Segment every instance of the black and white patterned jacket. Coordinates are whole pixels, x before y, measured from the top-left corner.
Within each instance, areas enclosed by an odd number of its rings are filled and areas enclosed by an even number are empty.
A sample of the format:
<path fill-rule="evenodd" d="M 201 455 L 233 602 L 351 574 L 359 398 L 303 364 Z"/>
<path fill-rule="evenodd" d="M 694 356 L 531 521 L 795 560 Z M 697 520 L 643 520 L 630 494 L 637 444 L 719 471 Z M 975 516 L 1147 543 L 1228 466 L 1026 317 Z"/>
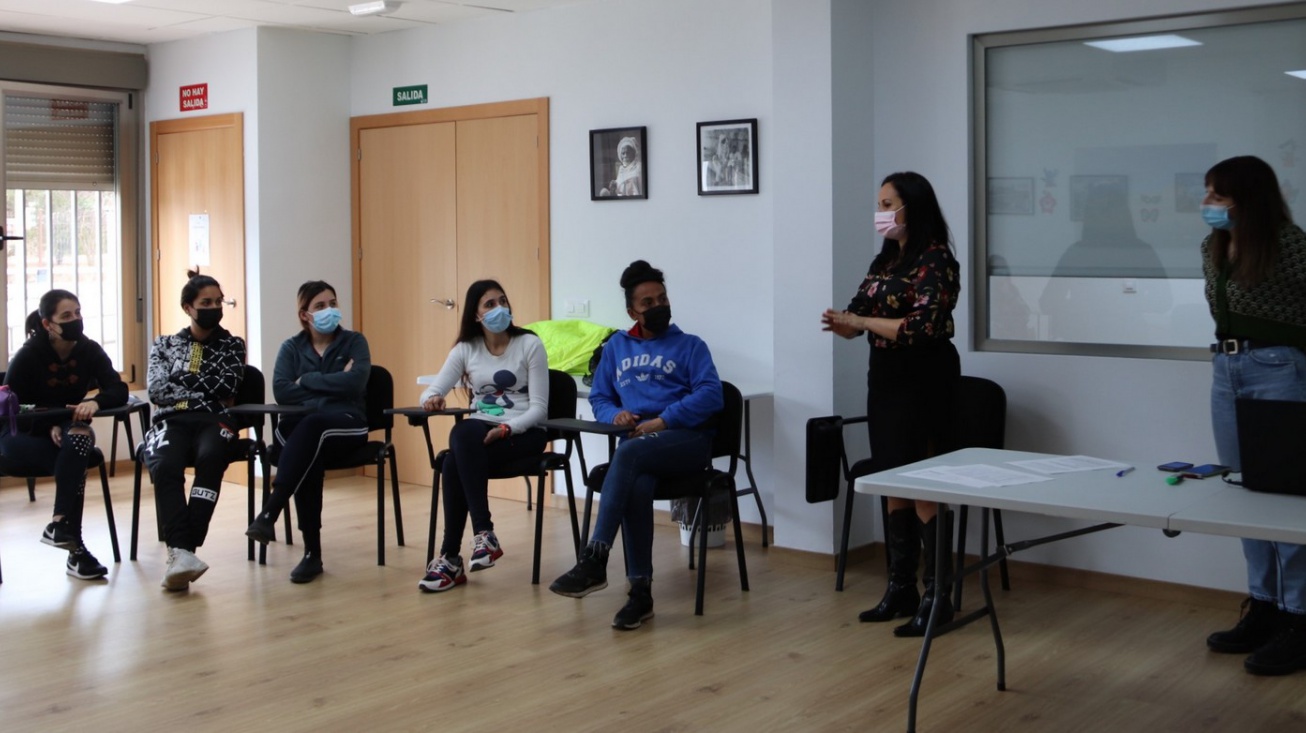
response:
<path fill-rule="evenodd" d="M 195 340 L 188 327 L 175 334 L 162 336 L 153 345 L 150 352 L 147 375 L 147 386 L 150 399 L 155 406 L 153 415 L 155 423 L 174 413 L 188 411 L 222 412 L 239 391 L 244 374 L 246 347 L 244 340 L 219 327 L 203 342 Z"/>

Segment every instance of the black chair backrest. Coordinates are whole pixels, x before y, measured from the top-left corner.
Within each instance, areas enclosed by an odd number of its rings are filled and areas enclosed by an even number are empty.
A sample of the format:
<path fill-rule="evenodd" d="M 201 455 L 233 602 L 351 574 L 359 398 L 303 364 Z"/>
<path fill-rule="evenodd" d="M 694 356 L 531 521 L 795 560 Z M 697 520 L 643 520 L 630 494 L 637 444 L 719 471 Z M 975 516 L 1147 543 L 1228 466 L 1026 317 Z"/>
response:
<path fill-rule="evenodd" d="M 816 503 L 833 500 L 839 496 L 843 472 L 844 454 L 843 431 L 843 418 L 837 415 L 808 419 L 806 426 L 805 494 L 807 503 Z"/>
<path fill-rule="evenodd" d="M 1002 387 L 993 381 L 980 377 L 962 376 L 958 390 L 958 435 L 959 447 L 966 448 L 972 447 L 1002 449 L 1005 445 L 1006 394 Z"/>
<path fill-rule="evenodd" d="M 577 388 L 574 378 L 566 372 L 549 369 L 549 398 L 547 410 L 547 419 L 572 419 L 576 418 L 577 400 Z M 555 430 L 547 431 L 549 441 L 560 440 L 567 436 Z"/>
<path fill-rule="evenodd" d="M 394 421 L 393 415 L 387 415 L 385 411 L 394 407 L 394 382 L 391 373 L 383 367 L 373 364 L 370 369 L 369 378 L 366 387 L 366 415 L 369 431 L 384 430 L 390 431 L 393 427 Z"/>
<path fill-rule="evenodd" d="M 266 382 L 263 374 L 256 366 L 245 364 L 241 385 L 234 399 L 234 404 L 261 404 L 265 403 L 266 387 Z M 259 416 L 244 416 L 238 419 L 241 428 L 262 427 L 264 417 Z"/>
<path fill-rule="evenodd" d="M 729 474 L 734 475 L 738 455 L 740 451 L 743 422 L 743 402 L 742 395 L 738 388 L 729 382 L 721 381 L 724 404 L 716 427 L 717 431 L 712 441 L 712 458 L 730 457 Z"/>

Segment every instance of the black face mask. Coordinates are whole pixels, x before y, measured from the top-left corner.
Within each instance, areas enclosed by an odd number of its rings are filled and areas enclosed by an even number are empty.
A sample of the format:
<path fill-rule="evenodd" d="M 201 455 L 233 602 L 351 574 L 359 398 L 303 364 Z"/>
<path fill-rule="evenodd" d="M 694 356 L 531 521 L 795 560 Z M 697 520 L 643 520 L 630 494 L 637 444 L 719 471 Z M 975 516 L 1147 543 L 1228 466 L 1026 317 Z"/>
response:
<path fill-rule="evenodd" d="M 83 320 L 79 319 L 60 324 L 61 332 L 60 337 L 65 340 L 71 342 L 79 340 L 82 336 L 84 331 L 84 324 Z"/>
<path fill-rule="evenodd" d="M 217 327 L 223 318 L 223 309 L 219 307 L 217 308 L 196 309 L 195 322 L 201 329 L 207 330 L 211 330 Z"/>
<path fill-rule="evenodd" d="M 671 318 L 671 309 L 669 305 L 661 305 L 650 308 L 643 313 L 643 329 L 654 335 L 658 335 L 666 331 L 670 324 Z"/>

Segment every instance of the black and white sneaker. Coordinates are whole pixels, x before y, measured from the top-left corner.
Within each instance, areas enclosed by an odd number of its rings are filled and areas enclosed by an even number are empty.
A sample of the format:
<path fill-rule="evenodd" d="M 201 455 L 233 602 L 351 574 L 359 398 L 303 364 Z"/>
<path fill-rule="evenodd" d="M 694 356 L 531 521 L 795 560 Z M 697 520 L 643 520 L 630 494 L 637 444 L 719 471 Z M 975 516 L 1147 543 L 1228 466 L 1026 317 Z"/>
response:
<path fill-rule="evenodd" d="M 615 616 L 612 625 L 615 629 L 632 630 L 640 628 L 643 622 L 653 618 L 654 614 L 651 593 L 651 579 L 643 578 L 631 579 L 627 602 Z"/>
<path fill-rule="evenodd" d="M 582 550 L 579 560 L 573 568 L 558 578 L 550 585 L 549 590 L 556 594 L 568 597 L 581 598 L 593 592 L 607 587 L 606 570 L 609 548 L 592 543 Z"/>
<path fill-rule="evenodd" d="M 85 580 L 93 580 L 103 578 L 107 575 L 108 571 L 84 546 L 80 546 L 70 551 L 66 564 L 66 574 L 72 577 Z"/>
<path fill-rule="evenodd" d="M 73 530 L 65 519 L 48 523 L 42 534 L 41 542 L 59 549 L 72 550 L 80 545 L 80 538 L 79 533 Z"/>

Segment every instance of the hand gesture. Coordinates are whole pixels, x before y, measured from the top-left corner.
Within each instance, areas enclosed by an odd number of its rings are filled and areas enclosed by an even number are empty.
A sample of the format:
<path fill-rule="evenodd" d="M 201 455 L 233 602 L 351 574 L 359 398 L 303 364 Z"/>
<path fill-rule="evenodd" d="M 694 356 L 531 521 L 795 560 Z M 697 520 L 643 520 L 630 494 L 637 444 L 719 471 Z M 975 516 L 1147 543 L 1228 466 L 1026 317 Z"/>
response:
<path fill-rule="evenodd" d="M 99 404 L 93 400 L 88 400 L 75 404 L 65 405 L 69 408 L 73 410 L 73 420 L 81 422 L 89 422 L 98 410 Z"/>
<path fill-rule="evenodd" d="M 422 402 L 422 408 L 429 412 L 433 412 L 443 410 L 445 405 L 445 401 L 443 395 L 435 395 L 428 398 Z"/>
<path fill-rule="evenodd" d="M 856 324 L 861 318 L 846 311 L 836 311 L 832 309 L 826 309 L 822 315 L 821 319 L 823 331 L 831 332 L 844 338 L 852 338 L 858 335 L 862 330 Z"/>

